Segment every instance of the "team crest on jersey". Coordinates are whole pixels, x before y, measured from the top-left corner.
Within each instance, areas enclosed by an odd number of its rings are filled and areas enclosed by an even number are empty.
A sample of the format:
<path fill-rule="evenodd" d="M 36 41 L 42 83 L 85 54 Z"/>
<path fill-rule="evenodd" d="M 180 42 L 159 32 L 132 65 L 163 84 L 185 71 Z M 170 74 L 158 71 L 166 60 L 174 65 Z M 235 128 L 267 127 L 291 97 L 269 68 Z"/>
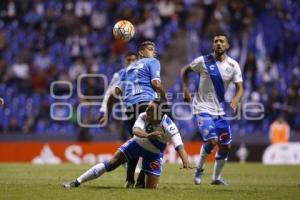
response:
<path fill-rule="evenodd" d="M 232 69 L 229 67 L 228 66 L 225 70 L 226 74 L 230 75 L 232 73 Z"/>
<path fill-rule="evenodd" d="M 156 170 L 159 169 L 161 165 L 159 161 L 152 161 L 150 164 L 150 166 L 152 170 Z"/>

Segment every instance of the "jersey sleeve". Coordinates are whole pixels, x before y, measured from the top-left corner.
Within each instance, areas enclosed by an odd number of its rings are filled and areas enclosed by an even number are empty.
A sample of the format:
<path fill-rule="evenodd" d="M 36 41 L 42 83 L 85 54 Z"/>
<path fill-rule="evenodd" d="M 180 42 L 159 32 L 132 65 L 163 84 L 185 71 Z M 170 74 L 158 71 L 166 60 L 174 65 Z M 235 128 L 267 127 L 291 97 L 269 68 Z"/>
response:
<path fill-rule="evenodd" d="M 124 72 L 119 75 L 119 79 L 117 81 L 115 85 L 116 87 L 120 88 L 121 91 L 124 91 L 125 83 L 126 79 L 126 75 L 125 77 L 126 73 Z"/>
<path fill-rule="evenodd" d="M 201 56 L 196 58 L 189 64 L 189 65 L 193 71 L 198 72 L 200 72 L 204 65 L 204 60 L 203 56 Z"/>
<path fill-rule="evenodd" d="M 107 104 L 109 97 L 112 92 L 113 88 L 114 87 L 110 85 L 105 93 L 104 98 L 101 104 L 101 106 L 99 110 L 99 112 L 101 112 L 106 113 L 107 111 Z"/>
<path fill-rule="evenodd" d="M 118 83 L 122 74 L 123 73 L 119 73 L 118 72 L 114 73 L 111 80 L 109 84 L 109 86 L 112 86 Z"/>
<path fill-rule="evenodd" d="M 234 72 L 232 80 L 234 83 L 243 82 L 242 74 L 241 71 L 240 67 L 238 63 L 236 63 L 234 67 Z"/>
<path fill-rule="evenodd" d="M 140 128 L 144 130 L 145 128 L 145 113 L 141 113 L 138 117 L 134 124 L 133 128 Z"/>
<path fill-rule="evenodd" d="M 151 81 L 154 80 L 161 80 L 160 77 L 161 67 L 160 63 L 157 59 L 153 59 L 149 64 L 150 71 L 151 77 Z"/>
<path fill-rule="evenodd" d="M 166 133 L 167 134 L 171 137 L 171 142 L 174 146 L 176 148 L 182 145 L 184 145 L 183 144 L 179 131 L 177 127 L 170 117 L 166 115 L 164 115 L 163 120 L 163 126 Z"/>

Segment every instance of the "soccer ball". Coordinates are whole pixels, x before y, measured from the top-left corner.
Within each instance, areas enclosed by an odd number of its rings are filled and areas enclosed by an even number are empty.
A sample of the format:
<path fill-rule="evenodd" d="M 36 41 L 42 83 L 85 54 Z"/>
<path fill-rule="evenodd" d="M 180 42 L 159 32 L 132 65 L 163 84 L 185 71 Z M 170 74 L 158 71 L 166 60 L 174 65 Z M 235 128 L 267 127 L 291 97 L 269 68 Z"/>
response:
<path fill-rule="evenodd" d="M 132 23 L 126 20 L 120 20 L 114 25 L 113 32 L 114 37 L 118 40 L 122 40 L 127 42 L 128 41 L 134 36 L 135 32 L 134 25 L 133 27 Z"/>

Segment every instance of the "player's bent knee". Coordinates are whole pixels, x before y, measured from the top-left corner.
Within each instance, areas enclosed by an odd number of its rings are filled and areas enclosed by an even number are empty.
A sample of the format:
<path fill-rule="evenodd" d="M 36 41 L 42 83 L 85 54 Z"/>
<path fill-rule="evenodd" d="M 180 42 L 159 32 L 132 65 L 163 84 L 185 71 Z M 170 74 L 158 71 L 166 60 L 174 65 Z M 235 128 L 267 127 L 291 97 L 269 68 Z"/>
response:
<path fill-rule="evenodd" d="M 203 147 L 206 153 L 209 154 L 211 153 L 217 143 L 217 141 L 215 140 L 210 140 L 206 141 L 203 145 Z"/>

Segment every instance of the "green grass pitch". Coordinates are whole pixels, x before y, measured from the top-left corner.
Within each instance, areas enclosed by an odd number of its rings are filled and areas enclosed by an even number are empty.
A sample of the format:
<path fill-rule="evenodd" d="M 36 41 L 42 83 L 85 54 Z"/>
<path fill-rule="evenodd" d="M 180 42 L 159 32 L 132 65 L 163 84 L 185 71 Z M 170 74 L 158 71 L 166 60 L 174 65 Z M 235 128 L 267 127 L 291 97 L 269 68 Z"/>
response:
<path fill-rule="evenodd" d="M 224 177 L 230 184 L 230 186 L 214 186 L 210 185 L 210 181 L 213 165 L 209 164 L 206 166 L 203 184 L 199 186 L 193 184 L 193 174 L 194 170 L 180 170 L 178 165 L 165 164 L 158 189 L 154 190 L 136 189 L 127 189 L 123 188 L 125 172 L 124 168 L 122 167 L 99 178 L 74 189 L 65 189 L 61 187 L 62 182 L 70 180 L 76 177 L 90 167 L 90 165 L 74 165 L 70 164 L 56 165 L 47 165 L 41 166 L 26 164 L 0 164 L 0 200 L 13 200 L 24 199 L 28 200 L 55 199 L 73 200 L 77 199 L 98 200 L 120 199 L 159 200 L 180 200 L 204 200 L 208 199 L 221 200 L 230 199 L 235 200 L 247 200 L 268 199 L 273 200 L 277 199 L 284 200 L 300 199 L 300 166 L 266 166 L 259 164 L 249 164 L 229 163 L 225 166 L 224 173 Z"/>

